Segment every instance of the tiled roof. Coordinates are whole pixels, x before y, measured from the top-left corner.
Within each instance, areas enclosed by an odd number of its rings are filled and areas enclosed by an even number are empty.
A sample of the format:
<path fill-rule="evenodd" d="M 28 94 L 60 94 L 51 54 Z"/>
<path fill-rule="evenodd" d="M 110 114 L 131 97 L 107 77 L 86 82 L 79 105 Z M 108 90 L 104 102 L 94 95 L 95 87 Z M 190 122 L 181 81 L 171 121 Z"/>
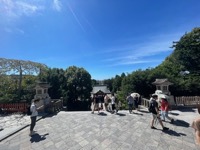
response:
<path fill-rule="evenodd" d="M 109 89 L 108 90 L 107 86 L 103 85 L 97 85 L 99 86 L 94 86 L 92 92 L 90 93 L 96 93 L 100 91 L 101 91 L 106 94 L 107 94 L 111 93 Z"/>
<path fill-rule="evenodd" d="M 155 81 L 151 84 L 158 85 L 163 84 L 172 85 L 174 83 L 169 82 L 168 79 L 164 78 L 166 79 L 156 79 L 156 81 Z"/>

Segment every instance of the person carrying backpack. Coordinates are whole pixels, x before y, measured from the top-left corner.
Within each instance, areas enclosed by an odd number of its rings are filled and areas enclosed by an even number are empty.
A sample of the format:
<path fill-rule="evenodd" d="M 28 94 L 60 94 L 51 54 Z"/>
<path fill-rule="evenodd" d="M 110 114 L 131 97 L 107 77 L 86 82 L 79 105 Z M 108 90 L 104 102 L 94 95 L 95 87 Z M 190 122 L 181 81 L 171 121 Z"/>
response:
<path fill-rule="evenodd" d="M 158 103 L 156 101 L 158 97 L 156 94 L 153 94 L 150 101 L 150 105 L 149 110 L 151 111 L 152 115 L 153 119 L 152 117 L 151 124 L 151 129 L 156 129 L 156 127 L 154 127 L 154 123 L 157 118 L 159 122 L 163 129 L 163 131 L 170 129 L 166 127 L 164 127 L 164 126 L 161 119 L 160 118 L 159 110 L 158 105 Z"/>
<path fill-rule="evenodd" d="M 129 113 L 131 114 L 132 113 L 134 100 L 132 96 L 130 95 L 132 94 L 129 94 L 126 99 L 129 107 Z"/>

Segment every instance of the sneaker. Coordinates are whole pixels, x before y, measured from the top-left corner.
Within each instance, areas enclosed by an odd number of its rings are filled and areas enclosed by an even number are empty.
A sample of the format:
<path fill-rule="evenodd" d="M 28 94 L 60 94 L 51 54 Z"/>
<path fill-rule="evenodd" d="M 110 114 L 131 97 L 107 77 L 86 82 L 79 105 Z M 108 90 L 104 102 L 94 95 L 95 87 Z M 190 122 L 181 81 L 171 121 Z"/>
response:
<path fill-rule="evenodd" d="M 156 127 L 152 126 L 151 129 L 158 129 Z"/>
<path fill-rule="evenodd" d="M 169 130 L 169 128 L 165 127 L 163 127 L 163 131 Z"/>

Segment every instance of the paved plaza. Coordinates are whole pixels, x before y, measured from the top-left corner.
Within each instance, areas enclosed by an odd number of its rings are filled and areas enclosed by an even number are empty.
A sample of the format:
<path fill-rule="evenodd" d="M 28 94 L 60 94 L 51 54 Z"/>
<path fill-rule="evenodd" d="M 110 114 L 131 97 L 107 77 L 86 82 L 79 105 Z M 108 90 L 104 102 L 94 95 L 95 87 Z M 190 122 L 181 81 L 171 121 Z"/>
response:
<path fill-rule="evenodd" d="M 175 110 L 169 115 L 175 119 L 174 125 L 164 121 L 165 126 L 170 128 L 170 130 L 163 132 L 160 125 L 156 124 L 157 130 L 150 129 L 151 114 L 145 109 L 140 110 L 142 111 L 134 114 L 129 114 L 128 111 L 119 111 L 119 114 L 111 114 L 105 111 L 98 114 L 91 114 L 91 112 L 66 112 L 62 111 L 53 116 L 48 116 L 38 121 L 35 128 L 37 132 L 34 136 L 30 137 L 29 135 L 29 127 L 27 127 L 0 142 L 0 150 L 27 150 L 31 149 L 36 150 L 46 150 L 44 149 L 53 150 L 101 150 L 198 150 L 200 147 L 195 144 L 194 137 L 194 132 L 190 125 L 193 119 L 199 115 L 196 109 L 182 109 L 181 111 Z"/>

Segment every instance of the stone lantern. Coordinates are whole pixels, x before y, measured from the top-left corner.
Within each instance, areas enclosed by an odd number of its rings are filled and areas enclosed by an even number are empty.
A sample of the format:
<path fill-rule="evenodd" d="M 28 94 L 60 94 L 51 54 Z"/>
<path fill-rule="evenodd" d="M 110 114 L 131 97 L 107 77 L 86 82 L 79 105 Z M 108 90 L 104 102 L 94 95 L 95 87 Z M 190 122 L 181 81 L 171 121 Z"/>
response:
<path fill-rule="evenodd" d="M 35 99 L 38 98 L 40 99 L 40 101 L 38 105 L 39 106 L 45 105 L 44 106 L 44 107 L 50 103 L 51 98 L 49 97 L 48 90 L 51 86 L 50 87 L 49 83 L 37 81 L 36 84 L 36 88 L 35 86 L 36 91 L 36 95 L 34 97 Z"/>
<path fill-rule="evenodd" d="M 156 79 L 156 81 L 155 81 L 151 84 L 156 85 L 156 89 L 155 94 L 159 95 L 158 96 L 158 101 L 163 95 L 163 97 L 167 97 L 168 100 L 171 105 L 172 105 L 176 104 L 174 102 L 174 96 L 172 95 L 171 94 L 169 90 L 169 85 L 171 85 L 174 83 L 169 82 L 168 79 Z"/>
<path fill-rule="evenodd" d="M 156 81 L 155 81 L 151 84 L 156 85 L 156 90 L 160 90 L 164 93 L 162 94 L 171 95 L 170 91 L 169 90 L 169 85 L 172 85 L 174 83 L 169 82 L 168 79 L 156 79 Z"/>

